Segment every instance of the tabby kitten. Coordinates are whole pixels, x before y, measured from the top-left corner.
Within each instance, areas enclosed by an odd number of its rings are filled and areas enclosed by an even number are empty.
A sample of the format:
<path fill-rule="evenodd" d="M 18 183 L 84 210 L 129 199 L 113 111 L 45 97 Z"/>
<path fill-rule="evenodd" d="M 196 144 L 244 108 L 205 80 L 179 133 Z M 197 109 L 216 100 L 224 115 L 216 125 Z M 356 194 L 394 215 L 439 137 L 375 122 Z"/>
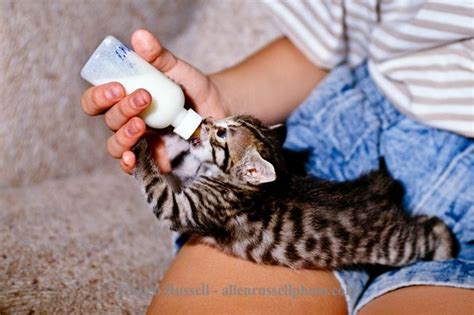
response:
<path fill-rule="evenodd" d="M 162 176 L 148 154 L 146 141 L 142 140 L 134 149 L 137 157 L 137 164 L 134 174 L 143 188 L 148 202 L 158 219 L 169 224 L 171 229 L 183 233 L 200 234 L 202 240 L 219 248 L 230 254 L 259 263 L 281 265 L 296 268 L 326 268 L 333 269 L 364 264 L 375 264 L 391 266 L 400 266 L 420 260 L 445 260 L 455 256 L 455 239 L 445 224 L 439 218 L 423 216 L 409 217 L 401 208 L 397 185 L 384 169 L 372 172 L 353 181 L 334 182 L 296 175 L 287 171 L 277 130 L 265 127 L 261 122 L 249 116 L 236 116 L 222 120 L 204 119 L 199 136 L 191 144 L 171 135 L 166 138 L 168 149 L 176 149 L 171 163 L 176 174 Z"/>

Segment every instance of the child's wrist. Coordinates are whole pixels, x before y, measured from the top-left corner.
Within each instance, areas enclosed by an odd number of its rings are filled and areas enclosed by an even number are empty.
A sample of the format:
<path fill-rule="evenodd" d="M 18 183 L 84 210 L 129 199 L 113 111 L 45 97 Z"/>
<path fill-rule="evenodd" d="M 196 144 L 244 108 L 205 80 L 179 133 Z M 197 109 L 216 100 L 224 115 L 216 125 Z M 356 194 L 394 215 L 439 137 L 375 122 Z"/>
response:
<path fill-rule="evenodd" d="M 224 111 L 226 117 L 229 116 L 235 115 L 236 113 L 234 104 L 237 103 L 233 99 L 232 92 L 228 86 L 225 81 L 226 81 L 224 77 L 221 73 L 216 73 L 209 75 L 209 79 L 214 86 L 218 98 L 223 111 Z"/>

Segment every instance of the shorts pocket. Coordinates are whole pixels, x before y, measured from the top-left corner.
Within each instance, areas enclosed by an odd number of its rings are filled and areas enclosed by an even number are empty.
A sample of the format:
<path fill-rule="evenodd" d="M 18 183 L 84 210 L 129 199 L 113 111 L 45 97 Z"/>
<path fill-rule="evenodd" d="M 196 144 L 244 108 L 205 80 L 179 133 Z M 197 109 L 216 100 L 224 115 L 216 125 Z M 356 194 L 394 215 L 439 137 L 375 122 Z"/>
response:
<path fill-rule="evenodd" d="M 468 243 L 474 241 L 474 144 L 472 144 L 456 156 L 451 162 L 432 187 L 433 187 L 424 197 L 415 210 L 416 213 L 421 213 L 438 216 L 446 222 L 461 243 Z"/>

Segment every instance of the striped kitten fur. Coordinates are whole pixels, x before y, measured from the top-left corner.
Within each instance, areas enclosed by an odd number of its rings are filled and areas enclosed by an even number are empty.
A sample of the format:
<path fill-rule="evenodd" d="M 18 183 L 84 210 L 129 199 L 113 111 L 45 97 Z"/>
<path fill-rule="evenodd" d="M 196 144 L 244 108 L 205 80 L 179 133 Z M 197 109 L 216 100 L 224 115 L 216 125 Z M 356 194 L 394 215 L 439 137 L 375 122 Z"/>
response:
<path fill-rule="evenodd" d="M 144 139 L 134 149 L 138 161 L 134 174 L 142 187 L 148 202 L 158 219 L 168 224 L 174 232 L 199 234 L 202 240 L 217 247 L 230 254 L 258 263 L 280 265 L 296 268 L 327 268 L 331 269 L 369 264 L 400 266 L 420 260 L 447 260 L 455 255 L 455 239 L 446 225 L 436 217 L 418 216 L 410 217 L 401 209 L 399 187 L 383 168 L 352 181 L 342 182 L 333 182 L 296 175 L 286 167 L 281 147 L 282 141 L 278 128 L 267 128 L 259 121 L 249 116 L 235 116 L 223 120 L 205 119 L 202 125 L 200 135 L 189 143 L 175 136 L 168 136 L 165 140 L 172 159 L 173 174 L 162 176 L 151 159 Z"/>

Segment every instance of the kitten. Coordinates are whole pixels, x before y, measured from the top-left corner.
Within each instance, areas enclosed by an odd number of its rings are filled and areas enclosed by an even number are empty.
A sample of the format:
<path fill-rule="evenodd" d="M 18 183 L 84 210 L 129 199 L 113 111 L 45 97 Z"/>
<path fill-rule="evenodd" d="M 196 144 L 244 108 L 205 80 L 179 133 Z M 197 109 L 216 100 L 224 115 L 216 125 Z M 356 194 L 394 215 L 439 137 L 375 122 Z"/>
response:
<path fill-rule="evenodd" d="M 280 265 L 296 268 L 327 268 L 332 269 L 369 264 L 400 266 L 420 260 L 446 260 L 455 256 L 455 239 L 446 225 L 436 217 L 419 216 L 409 217 L 400 206 L 399 187 L 383 168 L 372 172 L 353 181 L 334 182 L 296 175 L 292 172 L 287 171 L 281 148 L 282 142 L 278 129 L 267 128 L 259 121 L 249 116 L 236 116 L 222 120 L 204 119 L 199 136 L 190 143 L 169 135 L 166 140 L 168 150 L 172 152 L 173 175 L 162 176 L 148 153 L 146 140 L 142 140 L 134 149 L 137 159 L 134 175 L 142 186 L 148 202 L 158 219 L 167 223 L 174 232 L 199 234 L 202 240 L 230 254 L 258 263 Z"/>

